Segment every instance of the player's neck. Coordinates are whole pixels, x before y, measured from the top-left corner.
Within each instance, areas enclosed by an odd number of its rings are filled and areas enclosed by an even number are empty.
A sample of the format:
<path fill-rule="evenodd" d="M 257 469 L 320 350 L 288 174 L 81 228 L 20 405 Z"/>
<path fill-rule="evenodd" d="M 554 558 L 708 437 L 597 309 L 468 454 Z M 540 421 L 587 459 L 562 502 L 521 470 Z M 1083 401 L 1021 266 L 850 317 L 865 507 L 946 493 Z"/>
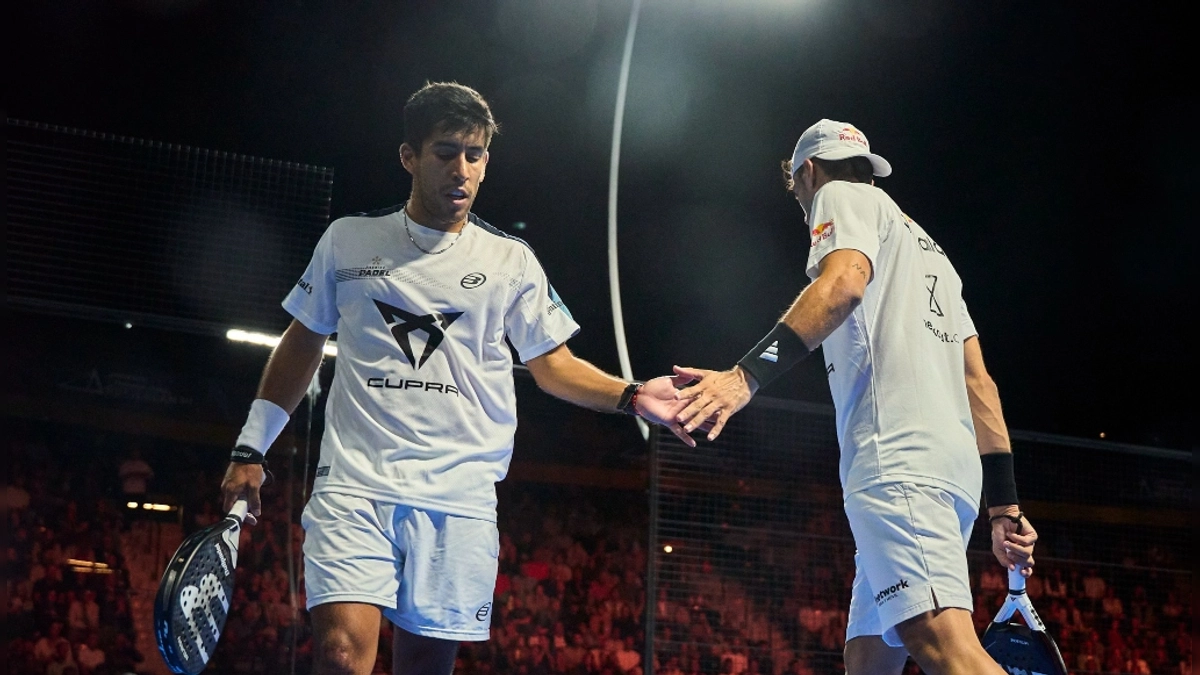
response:
<path fill-rule="evenodd" d="M 466 219 L 455 221 L 447 221 L 439 219 L 424 208 L 416 198 L 410 198 L 403 207 L 409 222 L 430 229 L 438 230 L 449 233 L 459 233 L 466 224 Z"/>

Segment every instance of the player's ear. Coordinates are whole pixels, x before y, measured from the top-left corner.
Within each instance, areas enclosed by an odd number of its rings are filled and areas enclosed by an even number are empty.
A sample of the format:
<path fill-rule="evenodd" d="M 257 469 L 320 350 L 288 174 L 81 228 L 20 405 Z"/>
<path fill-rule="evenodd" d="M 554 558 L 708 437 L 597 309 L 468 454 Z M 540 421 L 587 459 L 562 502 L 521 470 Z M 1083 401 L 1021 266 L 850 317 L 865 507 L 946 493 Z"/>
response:
<path fill-rule="evenodd" d="M 482 158 L 483 164 L 483 168 L 480 175 L 480 182 L 482 182 L 486 175 L 486 169 L 488 161 L 490 157 L 490 153 L 485 150 Z"/>
<path fill-rule="evenodd" d="M 811 190 L 815 189 L 816 179 L 815 173 L 816 171 L 816 165 L 809 159 L 806 158 L 801 168 L 797 173 L 799 179 L 805 181 L 805 185 Z"/>
<path fill-rule="evenodd" d="M 413 148 L 406 142 L 400 146 L 399 151 L 402 163 L 405 169 L 412 175 L 413 171 L 417 154 Z"/>

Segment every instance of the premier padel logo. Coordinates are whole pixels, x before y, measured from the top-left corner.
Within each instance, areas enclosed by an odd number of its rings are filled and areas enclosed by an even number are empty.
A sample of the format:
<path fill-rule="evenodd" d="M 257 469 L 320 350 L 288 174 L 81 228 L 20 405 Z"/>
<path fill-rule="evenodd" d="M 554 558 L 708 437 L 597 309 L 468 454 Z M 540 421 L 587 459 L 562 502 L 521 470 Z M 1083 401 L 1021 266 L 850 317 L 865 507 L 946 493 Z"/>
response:
<path fill-rule="evenodd" d="M 434 313 L 422 315 L 418 315 L 382 302 L 375 299 L 376 304 L 398 345 L 412 366 L 419 369 L 437 349 L 444 339 L 445 331 L 463 312 Z M 415 331 L 420 331 L 426 335 L 425 346 L 419 359 L 415 356 L 409 336 Z"/>
<path fill-rule="evenodd" d="M 473 272 L 463 277 L 460 281 L 460 285 L 465 289 L 472 289 L 477 288 L 486 282 L 487 278 L 483 273 Z"/>
<path fill-rule="evenodd" d="M 776 340 L 771 343 L 759 356 L 758 358 L 775 364 L 778 360 L 778 341 Z"/>
<path fill-rule="evenodd" d="M 476 619 L 481 622 L 486 620 L 491 611 L 492 602 L 486 603 L 478 609 L 475 615 Z"/>
<path fill-rule="evenodd" d="M 335 272 L 335 282 L 340 282 L 383 277 L 390 277 L 391 271 L 384 266 L 382 258 L 377 256 L 370 261 L 369 265 L 362 267 L 337 269 Z"/>

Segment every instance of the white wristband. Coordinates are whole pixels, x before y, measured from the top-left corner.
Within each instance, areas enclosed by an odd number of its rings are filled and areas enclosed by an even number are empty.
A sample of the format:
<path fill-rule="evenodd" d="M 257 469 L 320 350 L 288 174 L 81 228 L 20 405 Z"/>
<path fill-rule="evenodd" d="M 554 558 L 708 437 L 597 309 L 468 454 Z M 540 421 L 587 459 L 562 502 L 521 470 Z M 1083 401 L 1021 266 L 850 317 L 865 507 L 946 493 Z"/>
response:
<path fill-rule="evenodd" d="M 268 400 L 259 398 L 254 400 L 250 408 L 247 420 L 234 446 L 246 446 L 265 454 L 280 434 L 289 420 L 290 416 L 283 408 Z"/>

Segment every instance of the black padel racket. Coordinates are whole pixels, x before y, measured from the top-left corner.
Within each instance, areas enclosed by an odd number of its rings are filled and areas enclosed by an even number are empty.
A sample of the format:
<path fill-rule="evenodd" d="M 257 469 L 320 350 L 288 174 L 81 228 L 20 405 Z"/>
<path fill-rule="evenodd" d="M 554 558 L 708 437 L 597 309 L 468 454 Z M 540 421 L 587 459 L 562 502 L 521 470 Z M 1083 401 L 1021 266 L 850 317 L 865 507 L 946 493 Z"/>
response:
<path fill-rule="evenodd" d="M 154 606 L 155 633 L 158 647 L 172 673 L 194 675 L 204 670 L 212 655 L 224 626 L 232 597 L 240 531 L 247 512 L 246 500 L 238 500 L 224 519 L 187 537 L 177 549 L 161 579 Z"/>
<path fill-rule="evenodd" d="M 1009 572 L 1009 594 L 993 621 L 984 632 L 981 641 L 988 654 L 1011 675 L 1069 675 L 1056 643 L 1047 632 L 1025 591 L 1025 579 L 1018 570 Z M 1019 612 L 1024 620 L 1024 625 L 1010 620 Z"/>

